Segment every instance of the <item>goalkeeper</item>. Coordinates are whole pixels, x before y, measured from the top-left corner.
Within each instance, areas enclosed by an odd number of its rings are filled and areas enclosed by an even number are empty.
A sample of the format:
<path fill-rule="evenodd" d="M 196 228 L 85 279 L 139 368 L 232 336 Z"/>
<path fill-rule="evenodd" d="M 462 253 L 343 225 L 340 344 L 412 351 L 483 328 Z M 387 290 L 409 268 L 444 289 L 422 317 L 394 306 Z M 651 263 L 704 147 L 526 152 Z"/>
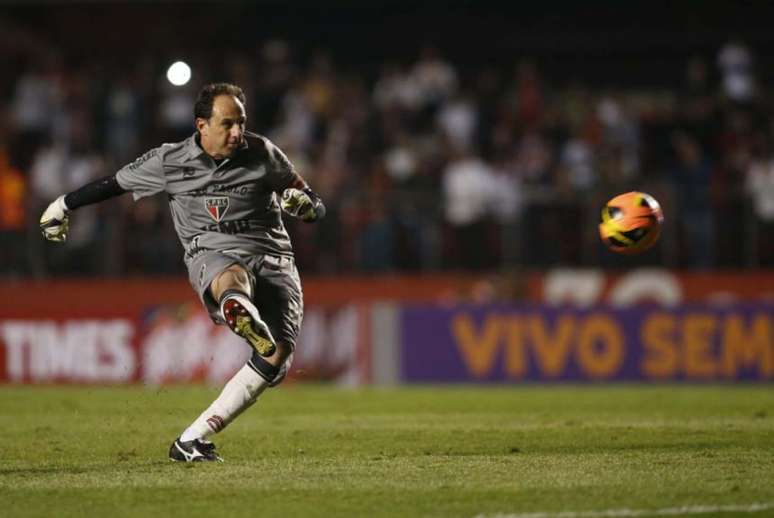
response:
<path fill-rule="evenodd" d="M 279 210 L 309 223 L 324 217 L 325 209 L 319 197 L 310 189 L 283 153 L 266 138 L 246 131 L 245 97 L 239 86 L 223 83 L 206 85 L 200 92 L 194 107 L 195 133 L 184 141 L 155 148 L 112 175 L 95 181 L 53 201 L 41 217 L 40 225 L 44 236 L 51 241 L 66 241 L 70 213 L 82 206 L 98 202 L 131 191 L 135 200 L 163 192 L 167 195 L 176 231 L 182 244 L 190 281 L 215 323 L 227 325 L 253 348 L 251 358 L 227 383 L 218 397 L 170 446 L 169 457 L 176 461 L 222 461 L 208 437 L 220 431 L 256 400 L 265 389 L 281 382 L 289 369 L 303 314 L 302 291 L 290 241 Z"/>

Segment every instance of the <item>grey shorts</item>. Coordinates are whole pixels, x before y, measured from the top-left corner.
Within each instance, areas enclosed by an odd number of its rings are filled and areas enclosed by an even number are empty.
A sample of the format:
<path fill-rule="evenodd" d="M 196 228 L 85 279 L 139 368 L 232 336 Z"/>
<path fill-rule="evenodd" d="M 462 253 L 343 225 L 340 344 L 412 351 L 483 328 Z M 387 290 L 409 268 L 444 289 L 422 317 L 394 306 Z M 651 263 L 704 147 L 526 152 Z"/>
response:
<path fill-rule="evenodd" d="M 213 251 L 208 251 L 196 257 L 189 267 L 189 281 L 215 323 L 223 324 L 218 301 L 212 297 L 209 288 L 214 279 L 224 270 L 235 263 L 241 265 L 249 275 L 252 288 L 252 300 L 276 340 L 295 348 L 297 338 L 303 316 L 303 295 L 298 271 L 291 257 L 265 255 L 251 256 L 242 256 Z"/>

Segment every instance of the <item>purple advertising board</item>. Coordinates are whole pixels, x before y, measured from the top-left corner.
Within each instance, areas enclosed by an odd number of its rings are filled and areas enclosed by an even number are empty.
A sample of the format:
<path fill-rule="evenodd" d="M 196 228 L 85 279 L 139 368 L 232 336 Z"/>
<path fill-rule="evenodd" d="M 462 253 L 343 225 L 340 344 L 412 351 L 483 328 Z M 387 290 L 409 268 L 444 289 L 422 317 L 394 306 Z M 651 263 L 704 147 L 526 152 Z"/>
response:
<path fill-rule="evenodd" d="M 774 305 L 760 304 L 718 308 L 701 306 L 673 308 L 658 307 L 619 309 L 600 307 L 584 309 L 511 306 L 461 306 L 452 308 L 433 306 L 413 306 L 401 308 L 401 336 L 400 353 L 401 379 L 406 382 L 483 382 L 554 381 L 590 382 L 599 381 L 774 381 Z"/>

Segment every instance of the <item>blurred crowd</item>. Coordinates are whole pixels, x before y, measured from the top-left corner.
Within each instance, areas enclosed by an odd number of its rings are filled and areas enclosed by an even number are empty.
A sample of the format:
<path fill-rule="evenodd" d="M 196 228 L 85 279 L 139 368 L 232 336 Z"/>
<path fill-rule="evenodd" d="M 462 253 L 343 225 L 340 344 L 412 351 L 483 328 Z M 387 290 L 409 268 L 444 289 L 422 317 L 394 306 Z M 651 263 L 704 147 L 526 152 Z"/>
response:
<path fill-rule="evenodd" d="M 385 62 L 366 71 L 337 65 L 336 56 L 321 50 L 301 57 L 287 41 L 273 40 L 260 44 L 255 51 L 201 56 L 190 61 L 194 79 L 186 86 L 174 87 L 164 78 L 168 62 L 155 56 L 130 61 L 73 60 L 49 49 L 18 47 L 0 89 L 0 272 L 3 276 L 171 274 L 183 271 L 182 251 L 171 225 L 164 196 L 133 202 L 129 195 L 76 211 L 69 239 L 65 246 L 43 242 L 37 227 L 39 215 L 51 200 L 96 178 L 110 174 L 150 148 L 193 134 L 192 103 L 201 84 L 217 80 L 238 83 L 247 93 L 248 128 L 273 139 L 326 202 L 330 215 L 318 226 L 288 223 L 301 270 L 306 273 L 409 272 L 439 270 L 502 270 L 564 266 L 616 266 L 654 264 L 685 269 L 758 267 L 774 261 L 774 105 L 757 71 L 764 65 L 743 41 L 720 42 L 714 55 L 686 56 L 683 76 L 660 78 L 662 85 L 605 87 L 604 78 L 592 85 L 571 78 L 546 80 L 539 59 L 515 59 L 511 68 L 461 65 L 434 46 L 423 46 L 410 61 Z M 666 220 L 662 238 L 655 251 L 626 261 L 605 251 L 596 235 L 599 212 L 607 198 L 633 189 L 650 192 L 663 204 Z"/>

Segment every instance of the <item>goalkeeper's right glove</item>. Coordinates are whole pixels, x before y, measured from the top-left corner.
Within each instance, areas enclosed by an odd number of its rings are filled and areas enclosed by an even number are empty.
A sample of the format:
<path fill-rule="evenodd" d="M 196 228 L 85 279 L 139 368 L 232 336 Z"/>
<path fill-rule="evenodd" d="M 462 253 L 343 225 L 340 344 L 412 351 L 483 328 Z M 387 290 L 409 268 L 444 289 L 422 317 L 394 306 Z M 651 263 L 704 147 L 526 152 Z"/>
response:
<path fill-rule="evenodd" d="M 40 222 L 40 227 L 43 235 L 47 240 L 57 242 L 64 242 L 67 238 L 69 227 L 69 211 L 64 201 L 65 196 L 62 195 L 50 204 L 41 217 Z"/>

